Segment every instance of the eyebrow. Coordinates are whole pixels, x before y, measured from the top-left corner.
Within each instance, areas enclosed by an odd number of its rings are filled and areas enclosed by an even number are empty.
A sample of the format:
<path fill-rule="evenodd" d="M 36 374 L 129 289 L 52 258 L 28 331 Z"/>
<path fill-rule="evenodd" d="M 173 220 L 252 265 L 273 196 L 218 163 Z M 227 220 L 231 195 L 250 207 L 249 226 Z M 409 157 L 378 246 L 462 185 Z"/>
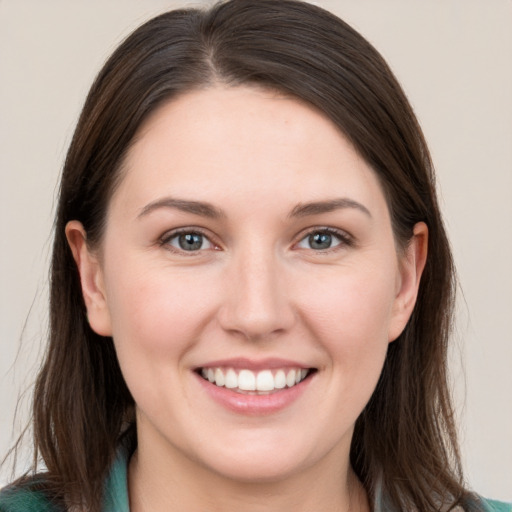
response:
<path fill-rule="evenodd" d="M 142 208 L 137 218 L 143 217 L 160 208 L 169 208 L 213 219 L 217 219 L 226 217 L 225 212 L 209 203 L 200 201 L 180 199 L 170 197 L 166 197 L 152 202 Z M 366 214 L 371 218 L 371 213 L 364 205 L 354 200 L 347 198 L 338 198 L 329 200 L 304 203 L 300 203 L 293 208 L 289 215 L 290 218 L 299 217 L 303 217 L 327 213 L 340 209 L 351 208 L 356 209 Z"/>
<path fill-rule="evenodd" d="M 176 209 L 184 212 L 214 219 L 225 217 L 225 213 L 211 204 L 206 202 L 190 200 L 178 199 L 170 197 L 165 197 L 167 198 L 160 199 L 150 203 L 144 207 L 142 209 L 138 215 L 137 218 L 143 217 L 160 208 L 167 208 Z"/>
<path fill-rule="evenodd" d="M 356 209 L 366 214 L 371 218 L 372 216 L 369 210 L 362 204 L 354 200 L 347 198 L 336 198 L 331 200 L 301 203 L 294 207 L 290 214 L 290 217 L 302 217 L 327 213 L 340 209 L 351 208 Z"/>

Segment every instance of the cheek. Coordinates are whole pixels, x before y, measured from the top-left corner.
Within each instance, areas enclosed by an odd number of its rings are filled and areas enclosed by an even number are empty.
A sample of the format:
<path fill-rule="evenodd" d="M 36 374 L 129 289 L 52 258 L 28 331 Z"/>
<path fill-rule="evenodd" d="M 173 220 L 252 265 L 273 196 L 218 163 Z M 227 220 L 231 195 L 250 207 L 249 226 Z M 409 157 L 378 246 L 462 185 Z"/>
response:
<path fill-rule="evenodd" d="M 341 389 L 351 388 L 363 401 L 366 394 L 368 399 L 380 375 L 388 347 L 388 332 L 391 320 L 396 286 L 396 275 L 392 272 L 357 271 L 353 269 L 347 269 L 328 276 L 316 276 L 317 293 L 296 295 L 301 302 L 304 322 L 316 341 L 327 354 L 333 369 L 333 378 L 338 379 Z"/>
<path fill-rule="evenodd" d="M 146 263 L 138 266 L 135 261 L 131 264 L 127 263 L 112 270 L 107 287 L 107 294 L 112 323 L 113 336 L 120 359 L 125 355 L 132 357 L 151 356 L 154 363 L 158 363 L 160 357 L 179 356 L 197 341 L 204 324 L 211 316 L 211 305 L 214 300 L 212 296 L 214 288 L 199 286 L 198 280 L 191 274 L 178 274 L 167 269 L 154 269 Z"/>
<path fill-rule="evenodd" d="M 321 368 L 323 377 L 327 381 L 324 405 L 315 420 L 326 427 L 324 434 L 326 440 L 335 442 L 341 432 L 346 432 L 350 430 L 371 398 L 382 371 L 388 348 L 388 331 L 396 285 L 395 274 L 390 275 L 383 271 L 365 271 L 347 268 L 334 270 L 329 276 L 319 274 L 307 277 L 314 279 L 316 294 L 306 293 L 306 289 L 312 290 L 311 286 L 304 282 L 296 291 L 297 306 L 302 312 L 302 320 L 308 331 L 310 336 L 324 355 L 325 367 Z"/>
<path fill-rule="evenodd" d="M 387 341 L 387 332 L 390 322 L 394 302 L 396 281 L 393 275 L 385 275 L 385 272 L 365 272 L 348 270 L 335 273 L 331 276 L 311 276 L 315 283 L 315 293 L 300 293 L 300 287 L 295 295 L 303 303 L 300 307 L 308 318 L 308 322 L 315 325 L 315 329 L 322 331 L 322 338 L 332 339 L 341 336 L 339 341 L 349 345 L 353 343 L 359 345 L 364 341 L 369 344 Z M 312 286 L 303 286 L 302 290 L 312 290 Z"/>
<path fill-rule="evenodd" d="M 211 315 L 211 305 L 213 298 L 197 287 L 197 281 L 171 272 L 157 271 L 149 267 L 138 273 L 136 264 L 130 265 L 126 263 L 111 272 L 108 284 L 108 300 L 111 314 L 113 338 L 119 363 L 127 385 L 139 409 L 143 411 L 151 417 L 160 413 L 164 403 L 167 411 L 175 411 L 182 397 L 186 395 L 186 389 L 182 389 L 187 354 L 199 341 L 203 327 Z M 169 393 L 168 389 L 174 389 L 176 393 Z"/>

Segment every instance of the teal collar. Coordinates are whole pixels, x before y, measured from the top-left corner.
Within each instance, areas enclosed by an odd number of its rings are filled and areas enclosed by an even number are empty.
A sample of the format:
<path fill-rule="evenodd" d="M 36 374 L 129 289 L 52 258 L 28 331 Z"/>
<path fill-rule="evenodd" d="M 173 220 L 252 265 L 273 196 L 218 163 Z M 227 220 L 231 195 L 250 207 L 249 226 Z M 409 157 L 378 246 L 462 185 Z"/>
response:
<path fill-rule="evenodd" d="M 128 493 L 127 471 L 130 454 L 130 450 L 125 446 L 121 445 L 118 450 L 109 475 L 105 484 L 105 491 L 103 507 L 103 512 L 130 512 Z M 512 512 L 512 505 L 485 499 L 475 496 L 475 503 L 472 504 L 476 510 L 482 510 L 486 512 Z M 378 482 L 375 491 L 373 507 L 373 512 L 391 512 L 392 509 L 386 501 L 380 482 Z"/>
<path fill-rule="evenodd" d="M 127 448 L 121 445 L 118 450 L 114 462 L 107 480 L 105 483 L 105 490 L 103 508 L 103 512 L 109 512 L 113 511 L 120 512 L 129 512 L 128 484 L 127 481 L 127 472 L 129 456 L 129 452 Z"/>

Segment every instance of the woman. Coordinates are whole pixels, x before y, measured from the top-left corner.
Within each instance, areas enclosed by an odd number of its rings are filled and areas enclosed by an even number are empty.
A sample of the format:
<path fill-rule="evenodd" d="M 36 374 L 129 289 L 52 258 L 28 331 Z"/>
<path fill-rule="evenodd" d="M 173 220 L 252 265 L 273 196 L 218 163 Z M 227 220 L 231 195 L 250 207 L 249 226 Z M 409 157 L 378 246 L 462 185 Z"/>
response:
<path fill-rule="evenodd" d="M 468 493 L 463 486 L 446 377 L 446 353 L 453 301 L 453 266 L 435 195 L 432 167 L 421 131 L 400 87 L 379 54 L 353 29 L 318 7 L 291 1 L 233 0 L 204 11 L 174 11 L 155 18 L 134 32 L 109 59 L 90 91 L 69 150 L 62 178 L 52 264 L 50 345 L 36 387 L 33 412 L 36 454 L 43 458 L 47 471 L 4 490 L 0 510 L 262 510 L 494 510 L 508 509 Z"/>

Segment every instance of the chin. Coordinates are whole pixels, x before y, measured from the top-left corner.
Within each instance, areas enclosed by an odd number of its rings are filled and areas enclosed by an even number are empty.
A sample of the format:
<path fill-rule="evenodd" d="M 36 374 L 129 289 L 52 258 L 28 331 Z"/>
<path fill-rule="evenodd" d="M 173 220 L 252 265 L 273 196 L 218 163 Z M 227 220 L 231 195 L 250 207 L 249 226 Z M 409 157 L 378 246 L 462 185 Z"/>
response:
<path fill-rule="evenodd" d="M 274 434 L 261 439 L 241 442 L 231 442 L 228 449 L 226 442 L 208 453 L 202 453 L 202 461 L 205 468 L 221 477 L 243 484 L 270 484 L 284 481 L 305 472 L 325 460 L 326 454 L 317 446 L 309 446 L 307 441 L 290 435 L 286 438 L 278 437 Z"/>
<path fill-rule="evenodd" d="M 308 466 L 307 462 L 303 460 L 298 460 L 269 454 L 267 457 L 260 457 L 250 460 L 234 460 L 226 461 L 222 464 L 218 464 L 214 467 L 210 467 L 215 473 L 224 478 L 242 484 L 272 484 L 281 482 L 290 478 L 298 474 Z"/>

